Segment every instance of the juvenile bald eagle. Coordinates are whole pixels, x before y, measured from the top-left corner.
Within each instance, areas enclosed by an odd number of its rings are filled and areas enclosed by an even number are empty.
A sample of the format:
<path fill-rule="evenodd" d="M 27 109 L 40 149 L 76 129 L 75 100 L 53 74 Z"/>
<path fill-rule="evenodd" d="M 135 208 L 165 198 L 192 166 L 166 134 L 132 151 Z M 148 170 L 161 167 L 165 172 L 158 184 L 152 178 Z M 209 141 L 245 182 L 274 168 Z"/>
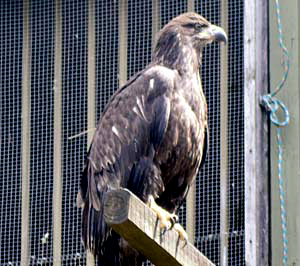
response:
<path fill-rule="evenodd" d="M 169 229 L 176 218 L 175 213 L 185 198 L 199 168 L 203 163 L 208 147 L 207 110 L 206 101 L 202 90 L 199 70 L 201 65 L 202 49 L 208 44 L 214 41 L 228 41 L 224 30 L 210 23 L 203 17 L 195 13 L 185 13 L 173 19 L 159 32 L 153 55 L 152 62 L 143 70 L 133 77 L 113 95 L 106 107 L 99 122 L 88 153 L 84 171 L 82 177 L 80 191 L 78 195 L 79 204 L 83 208 L 82 217 L 82 239 L 85 247 L 91 249 L 98 257 L 99 265 L 140 265 L 144 258 L 129 246 L 127 242 L 105 224 L 103 216 L 103 195 L 108 191 L 123 187 L 129 189 L 152 208 L 156 212 L 162 227 Z M 186 238 L 186 234 L 180 226 L 176 226 L 181 238 Z"/>

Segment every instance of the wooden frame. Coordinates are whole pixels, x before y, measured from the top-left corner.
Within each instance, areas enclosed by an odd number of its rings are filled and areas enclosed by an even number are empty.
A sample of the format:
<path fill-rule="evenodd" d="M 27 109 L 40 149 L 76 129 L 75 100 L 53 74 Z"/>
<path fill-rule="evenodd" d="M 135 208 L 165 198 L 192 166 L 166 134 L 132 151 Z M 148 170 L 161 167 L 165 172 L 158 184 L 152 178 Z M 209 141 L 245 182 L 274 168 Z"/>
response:
<path fill-rule="evenodd" d="M 156 35 L 160 29 L 160 23 L 161 25 L 160 16 L 160 1 L 158 0 L 152 0 L 152 50 L 154 50 L 154 46 L 156 39 Z"/>
<path fill-rule="evenodd" d="M 30 5 L 29 1 L 24 1 L 23 4 L 23 63 L 22 96 L 22 208 L 21 243 L 21 265 L 29 265 L 29 217 L 30 197 L 29 193 L 30 189 L 30 102 L 31 82 L 30 78 L 31 60 L 31 52 L 30 41 L 31 37 L 30 32 Z"/>
<path fill-rule="evenodd" d="M 196 180 L 194 180 L 194 183 L 190 186 L 186 199 L 186 231 L 191 242 L 194 244 L 195 240 L 195 227 L 196 223 L 195 219 L 196 205 Z M 192 12 L 195 11 L 195 5 L 194 0 L 188 0 L 188 12 Z"/>
<path fill-rule="evenodd" d="M 229 203 L 228 198 L 228 149 L 228 45 L 221 45 L 220 52 L 220 74 L 220 88 L 220 106 L 221 110 L 220 119 L 220 145 L 221 143 L 220 152 L 221 159 L 220 166 L 220 265 L 224 266 L 228 265 L 228 237 L 229 233 L 228 226 L 228 212 L 229 208 L 228 203 Z M 228 4 L 227 0 L 223 0 L 221 3 L 221 25 L 224 30 L 228 33 Z"/>
<path fill-rule="evenodd" d="M 61 0 L 55 0 L 55 48 L 54 63 L 55 67 L 54 78 L 54 143 L 54 156 L 53 191 L 53 259 L 53 265 L 57 266 L 61 265 L 61 235 L 62 229 L 61 225 L 62 221 L 62 167 L 61 163 L 62 159 L 62 78 L 61 74 L 62 66 L 62 36 L 61 29 L 62 25 L 61 4 Z"/>
<path fill-rule="evenodd" d="M 245 7 L 244 20 L 244 95 L 245 147 L 245 241 L 245 255 L 246 265 L 268 265 L 269 261 L 269 178 L 269 172 L 268 163 L 269 159 L 268 134 L 268 127 L 267 116 L 260 107 L 260 97 L 268 92 L 268 5 L 266 1 L 260 0 L 253 0 L 244 2 Z"/>
<path fill-rule="evenodd" d="M 123 86 L 126 83 L 127 79 L 127 40 L 127 24 L 128 17 L 127 10 L 128 6 L 127 4 L 127 0 L 120 0 L 119 3 L 119 87 Z"/>

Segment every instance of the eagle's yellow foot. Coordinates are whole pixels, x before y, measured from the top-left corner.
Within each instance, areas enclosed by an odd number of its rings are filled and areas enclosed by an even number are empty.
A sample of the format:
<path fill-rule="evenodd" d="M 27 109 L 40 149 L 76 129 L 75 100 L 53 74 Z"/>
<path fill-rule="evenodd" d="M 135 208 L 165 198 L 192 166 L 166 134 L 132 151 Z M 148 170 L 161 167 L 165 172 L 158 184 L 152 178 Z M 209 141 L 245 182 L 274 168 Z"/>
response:
<path fill-rule="evenodd" d="M 165 231 L 171 229 L 172 229 L 173 226 L 177 224 L 178 220 L 178 216 L 174 214 L 172 214 L 165 210 L 156 203 L 154 198 L 152 197 L 154 196 L 150 196 L 147 203 L 148 207 L 152 209 L 156 214 L 160 222 L 160 228 Z"/>
<path fill-rule="evenodd" d="M 158 205 L 157 205 L 153 196 L 150 196 L 148 201 L 147 203 L 148 207 L 152 209 L 156 214 L 160 222 L 160 227 L 162 231 L 162 235 L 163 234 L 168 230 L 174 228 L 175 231 L 177 231 L 180 240 L 184 241 L 186 246 L 188 240 L 188 236 L 184 229 L 178 222 L 178 216 L 170 213 Z"/>

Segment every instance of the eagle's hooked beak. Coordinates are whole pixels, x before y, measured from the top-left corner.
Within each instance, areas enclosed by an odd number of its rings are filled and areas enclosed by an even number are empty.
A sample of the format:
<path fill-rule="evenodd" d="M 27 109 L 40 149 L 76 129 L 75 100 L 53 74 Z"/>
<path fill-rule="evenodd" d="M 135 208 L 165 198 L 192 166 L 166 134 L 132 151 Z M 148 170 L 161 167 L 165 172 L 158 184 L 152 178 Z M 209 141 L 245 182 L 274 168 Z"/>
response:
<path fill-rule="evenodd" d="M 224 44 L 227 44 L 227 36 L 225 32 L 222 28 L 215 25 L 210 25 L 209 29 L 210 29 L 211 40 L 214 41 L 220 42 L 224 42 Z"/>

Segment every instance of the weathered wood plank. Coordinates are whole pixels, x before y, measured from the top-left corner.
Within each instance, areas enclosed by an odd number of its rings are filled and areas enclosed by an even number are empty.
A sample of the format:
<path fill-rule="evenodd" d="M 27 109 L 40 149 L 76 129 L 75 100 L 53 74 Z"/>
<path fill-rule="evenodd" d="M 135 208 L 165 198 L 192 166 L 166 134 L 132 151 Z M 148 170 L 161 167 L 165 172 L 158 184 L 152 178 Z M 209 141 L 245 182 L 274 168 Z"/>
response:
<path fill-rule="evenodd" d="M 128 13 L 127 15 L 128 5 L 127 0 L 122 0 L 120 1 L 119 2 L 119 87 L 123 86 L 126 83 L 127 79 L 127 43 L 128 37 L 127 39 L 127 34 L 128 26 L 127 28 L 128 20 Z"/>
<path fill-rule="evenodd" d="M 228 45 L 222 45 L 220 48 L 220 93 L 220 106 L 221 110 L 220 117 L 220 155 L 222 159 L 220 163 L 220 266 L 228 266 L 228 255 L 229 247 L 228 243 L 229 229 L 229 194 L 229 168 L 229 152 L 228 154 L 229 149 L 228 145 L 229 141 L 229 122 L 228 101 L 229 97 L 228 80 Z M 223 0 L 221 3 L 221 27 L 228 33 L 228 0 Z"/>
<path fill-rule="evenodd" d="M 210 266 L 214 264 L 209 260 L 197 249 L 189 242 L 185 243 L 184 241 L 179 240 L 178 233 L 173 230 L 169 230 L 162 235 L 160 230 L 158 221 L 155 213 L 150 209 L 138 198 L 132 193 L 125 189 L 122 189 L 109 192 L 105 195 L 104 206 L 104 217 L 106 222 L 118 233 L 129 242 L 129 244 L 143 254 L 153 263 L 157 266 L 169 265 L 176 266 L 184 265 L 189 266 Z"/>
<path fill-rule="evenodd" d="M 30 251 L 29 223 L 30 211 L 30 139 L 30 111 L 31 79 L 31 75 L 30 71 L 31 67 L 31 50 L 30 43 L 31 45 L 30 18 L 30 5 L 29 1 L 23 1 L 23 54 L 22 67 L 23 71 L 22 76 L 22 203 L 21 212 L 22 216 L 21 233 L 21 265 L 29 265 Z"/>
<path fill-rule="evenodd" d="M 61 0 L 55 0 L 55 32 L 54 53 L 55 51 L 54 60 L 55 69 L 54 74 L 54 142 L 53 181 L 53 257 L 55 258 L 53 262 L 53 266 L 60 266 L 62 261 L 61 259 L 62 255 L 61 242 L 62 244 L 62 131 L 62 63 L 62 5 Z"/>
<path fill-rule="evenodd" d="M 255 0 L 257 1 L 245 1 L 245 7 L 244 28 L 244 98 L 244 113 L 245 129 L 244 134 L 245 188 L 245 262 L 247 266 L 258 265 L 268 265 L 269 261 L 269 205 L 268 178 L 269 174 L 268 157 L 269 152 L 268 141 L 268 126 L 267 115 L 260 106 L 260 97 L 268 92 L 268 25 L 267 20 L 268 16 L 267 11 L 268 5 L 267 1 Z"/>

